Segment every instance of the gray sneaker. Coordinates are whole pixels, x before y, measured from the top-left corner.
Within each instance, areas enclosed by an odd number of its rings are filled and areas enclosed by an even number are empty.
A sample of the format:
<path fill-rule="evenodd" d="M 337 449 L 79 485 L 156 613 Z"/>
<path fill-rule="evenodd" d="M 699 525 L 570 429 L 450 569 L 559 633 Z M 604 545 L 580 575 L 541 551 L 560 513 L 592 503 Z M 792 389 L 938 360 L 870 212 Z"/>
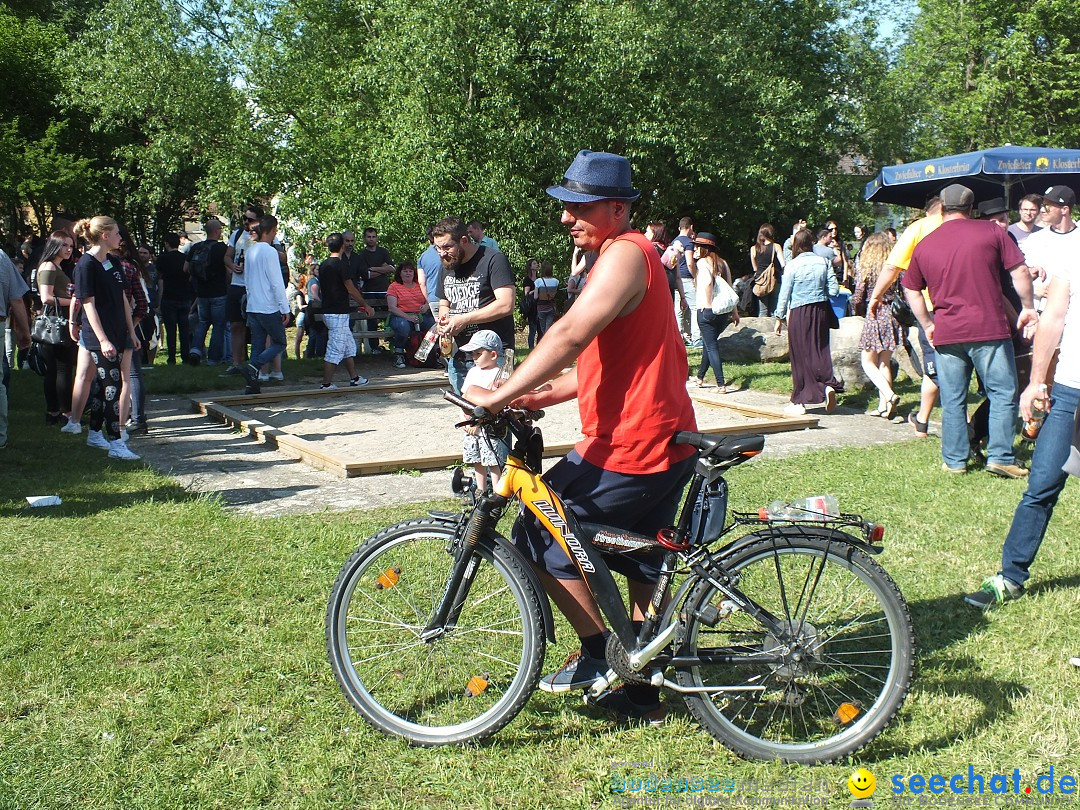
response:
<path fill-rule="evenodd" d="M 985 580 L 978 591 L 964 597 L 964 601 L 969 605 L 986 610 L 1000 605 L 1007 601 L 1018 599 L 1024 594 L 1024 586 L 1017 585 L 1008 580 L 1003 575 L 999 574 Z"/>
<path fill-rule="evenodd" d="M 551 693 L 561 693 L 579 689 L 586 689 L 590 687 L 599 679 L 605 676 L 610 668 L 606 660 L 593 658 L 581 651 L 569 655 L 563 665 L 553 673 L 541 679 L 538 685 L 541 690 Z"/>

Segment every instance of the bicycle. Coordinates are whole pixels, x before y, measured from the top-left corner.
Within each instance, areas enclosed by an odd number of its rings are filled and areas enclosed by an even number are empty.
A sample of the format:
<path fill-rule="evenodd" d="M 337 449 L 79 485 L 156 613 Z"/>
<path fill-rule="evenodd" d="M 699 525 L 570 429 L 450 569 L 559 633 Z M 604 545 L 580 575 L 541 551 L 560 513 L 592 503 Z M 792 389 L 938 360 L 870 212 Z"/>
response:
<path fill-rule="evenodd" d="M 554 641 L 553 614 L 538 578 L 520 552 L 495 529 L 507 506 L 516 500 L 540 521 L 575 563 L 612 628 L 606 655 L 611 670 L 590 689 L 596 697 L 617 680 L 655 685 L 681 694 L 691 715 L 716 739 L 742 757 L 814 764 L 835 761 L 867 745 L 892 721 L 905 700 L 913 674 L 914 638 L 909 610 L 895 582 L 871 556 L 880 553 L 884 528 L 851 513 L 821 521 L 771 521 L 766 514 L 735 513 L 726 527 L 728 488 L 722 473 L 762 452 L 765 437 L 678 433 L 673 440 L 700 451 L 676 524 L 651 537 L 578 521 L 539 475 L 544 440 L 535 422 L 544 414 L 509 409 L 493 415 L 446 391 L 445 399 L 473 414 L 466 423 L 511 433 L 515 441 L 496 492 L 469 495 L 460 514 L 436 512 L 387 527 L 362 544 L 344 565 L 331 591 L 326 620 L 328 654 L 336 678 L 349 703 L 377 730 L 423 747 L 471 742 L 494 735 L 519 713 L 537 686 L 548 640 Z M 663 565 L 640 633 L 634 633 L 620 590 L 598 549 L 627 553 L 660 548 Z"/>

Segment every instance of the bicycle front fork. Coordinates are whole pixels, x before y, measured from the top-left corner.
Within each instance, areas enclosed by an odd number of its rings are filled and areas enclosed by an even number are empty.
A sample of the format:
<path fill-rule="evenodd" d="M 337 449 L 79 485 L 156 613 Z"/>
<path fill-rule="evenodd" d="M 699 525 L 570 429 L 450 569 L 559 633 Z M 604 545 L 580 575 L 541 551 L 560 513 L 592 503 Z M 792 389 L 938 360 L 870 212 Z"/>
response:
<path fill-rule="evenodd" d="M 507 498 L 493 494 L 480 497 L 464 528 L 461 541 L 454 550 L 455 561 L 443 595 L 429 623 L 420 633 L 421 640 L 428 642 L 434 641 L 455 625 L 481 561 L 476 549 L 479 542 L 496 522 L 507 502 Z"/>

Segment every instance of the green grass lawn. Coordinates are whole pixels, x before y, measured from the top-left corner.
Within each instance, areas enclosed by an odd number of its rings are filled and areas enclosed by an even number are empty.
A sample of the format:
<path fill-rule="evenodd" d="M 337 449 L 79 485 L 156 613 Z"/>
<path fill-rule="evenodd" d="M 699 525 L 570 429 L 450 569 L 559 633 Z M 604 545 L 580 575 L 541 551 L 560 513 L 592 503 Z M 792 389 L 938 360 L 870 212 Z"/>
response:
<path fill-rule="evenodd" d="M 937 440 L 819 453 L 746 465 L 730 473 L 733 508 L 753 509 L 775 498 L 834 492 L 845 511 L 860 511 L 886 525 L 885 551 L 878 559 L 894 576 L 911 605 L 918 641 L 918 664 L 912 692 L 896 723 L 852 762 L 814 768 L 739 761 L 694 724 L 672 695 L 673 719 L 662 729 L 632 729 L 591 718 L 573 698 L 536 693 L 520 716 L 493 740 L 472 748 L 414 749 L 373 732 L 342 699 L 326 661 L 322 630 L 326 599 L 339 567 L 361 540 L 389 522 L 424 512 L 424 505 L 367 512 L 264 519 L 231 516 L 214 499 L 186 492 L 169 479 L 136 465 L 118 463 L 42 425 L 39 378 L 18 371 L 13 376 L 11 445 L 0 458 L 0 808 L 576 808 L 617 806 L 612 775 L 644 777 L 651 771 L 674 778 L 734 780 L 736 797 L 777 795 L 759 786 L 794 776 L 814 782 L 827 807 L 848 807 L 847 776 L 859 764 L 876 774 L 879 804 L 886 803 L 893 774 L 1004 773 L 1019 768 L 1024 786 L 1046 771 L 1079 776 L 1080 674 L 1066 659 L 1080 653 L 1080 576 L 1076 528 L 1080 523 L 1080 488 L 1071 483 L 1055 513 L 1032 583 L 1031 596 L 985 617 L 964 605 L 960 596 L 996 570 L 1002 540 L 1024 484 L 980 474 L 955 477 L 942 474 Z M 576 643 L 563 622 L 547 663 L 555 667 Z M 62 507 L 29 510 L 25 495 L 61 494 Z"/>

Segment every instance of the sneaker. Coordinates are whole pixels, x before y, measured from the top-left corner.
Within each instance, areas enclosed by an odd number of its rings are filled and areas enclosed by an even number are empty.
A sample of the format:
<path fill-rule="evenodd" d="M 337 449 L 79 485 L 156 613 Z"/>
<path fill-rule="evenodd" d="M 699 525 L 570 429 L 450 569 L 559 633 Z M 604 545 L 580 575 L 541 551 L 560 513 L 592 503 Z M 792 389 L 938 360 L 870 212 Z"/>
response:
<path fill-rule="evenodd" d="M 805 415 L 806 409 L 804 405 L 795 403 L 790 403 L 784 407 L 783 412 L 786 416 L 800 416 Z"/>
<path fill-rule="evenodd" d="M 279 381 L 284 381 L 284 376 L 283 372 L 278 371 L 274 372 L 270 372 L 269 377 L 270 380 Z"/>
<path fill-rule="evenodd" d="M 240 366 L 229 366 L 222 376 L 240 375 L 244 375 L 244 368 Z"/>
<path fill-rule="evenodd" d="M 110 450 L 110 443 L 103 435 L 102 431 L 88 430 L 88 438 L 86 442 L 88 446 L 106 450 Z"/>
<path fill-rule="evenodd" d="M 120 441 L 126 443 L 129 438 L 129 434 L 127 428 L 121 428 L 120 435 Z"/>
<path fill-rule="evenodd" d="M 116 459 L 132 461 L 141 459 L 138 455 L 129 450 L 124 439 L 109 441 L 109 450 L 108 457 Z"/>
<path fill-rule="evenodd" d="M 406 369 L 406 363 L 403 355 L 399 354 L 395 354 L 393 364 L 396 369 Z"/>
<path fill-rule="evenodd" d="M 551 693 L 561 693 L 579 689 L 586 689 L 593 685 L 597 680 L 605 676 L 610 668 L 606 660 L 594 658 L 579 650 L 569 655 L 563 665 L 556 671 L 541 679 L 538 686 L 541 690 Z"/>
<path fill-rule="evenodd" d="M 148 424 L 144 421 L 142 421 L 129 423 L 127 427 L 127 431 L 129 435 L 144 435 L 148 433 Z"/>
<path fill-rule="evenodd" d="M 371 356 L 379 356 L 385 353 L 384 350 L 378 347 L 372 347 L 369 352 Z"/>
<path fill-rule="evenodd" d="M 247 382 L 245 389 L 245 394 L 257 394 L 261 393 L 261 388 L 259 379 L 260 375 L 259 371 L 253 366 L 249 364 L 244 369 L 244 375 Z"/>
<path fill-rule="evenodd" d="M 835 389 L 831 386 L 825 386 L 825 407 L 826 413 L 831 413 L 835 411 L 837 402 Z"/>
<path fill-rule="evenodd" d="M 369 380 L 365 376 L 359 375 L 351 379 L 349 383 L 350 387 L 357 387 L 362 386 L 368 384 Z"/>
<path fill-rule="evenodd" d="M 1018 479 L 1027 477 L 1029 472 L 1027 469 L 1015 464 L 997 464 L 988 462 L 985 466 L 986 471 L 997 476 L 1012 479 Z"/>
<path fill-rule="evenodd" d="M 188 354 L 186 362 L 190 365 L 196 366 L 200 364 L 202 358 L 198 353 L 192 352 Z"/>
<path fill-rule="evenodd" d="M 81 423 L 68 419 L 67 423 L 60 428 L 60 432 L 68 434 L 77 435 L 81 434 L 82 426 L 81 428 Z"/>
<path fill-rule="evenodd" d="M 647 705 L 636 704 L 627 697 L 622 684 L 594 698 L 588 693 L 584 696 L 586 705 L 617 716 L 621 719 L 629 720 L 637 724 L 655 727 L 662 726 L 666 719 L 666 710 L 660 702 Z"/>
<path fill-rule="evenodd" d="M 337 388 L 336 384 L 332 383 L 325 383 L 320 385 L 320 390 L 336 390 Z"/>
<path fill-rule="evenodd" d="M 268 372 L 258 372 L 258 378 L 259 382 L 267 382 L 272 378 Z"/>
<path fill-rule="evenodd" d="M 1080 657 L 1072 657 L 1068 660 L 1070 664 L 1077 667 L 1080 667 Z"/>
<path fill-rule="evenodd" d="M 984 580 L 979 590 L 964 597 L 964 601 L 969 605 L 986 610 L 1000 605 L 1007 601 L 1014 600 L 1025 594 L 1023 586 L 1013 584 L 1002 575 L 999 574 Z"/>
<path fill-rule="evenodd" d="M 944 472 L 954 474 L 966 474 L 967 470 L 966 467 L 956 468 L 951 467 L 946 463 L 943 462 L 941 469 Z"/>

